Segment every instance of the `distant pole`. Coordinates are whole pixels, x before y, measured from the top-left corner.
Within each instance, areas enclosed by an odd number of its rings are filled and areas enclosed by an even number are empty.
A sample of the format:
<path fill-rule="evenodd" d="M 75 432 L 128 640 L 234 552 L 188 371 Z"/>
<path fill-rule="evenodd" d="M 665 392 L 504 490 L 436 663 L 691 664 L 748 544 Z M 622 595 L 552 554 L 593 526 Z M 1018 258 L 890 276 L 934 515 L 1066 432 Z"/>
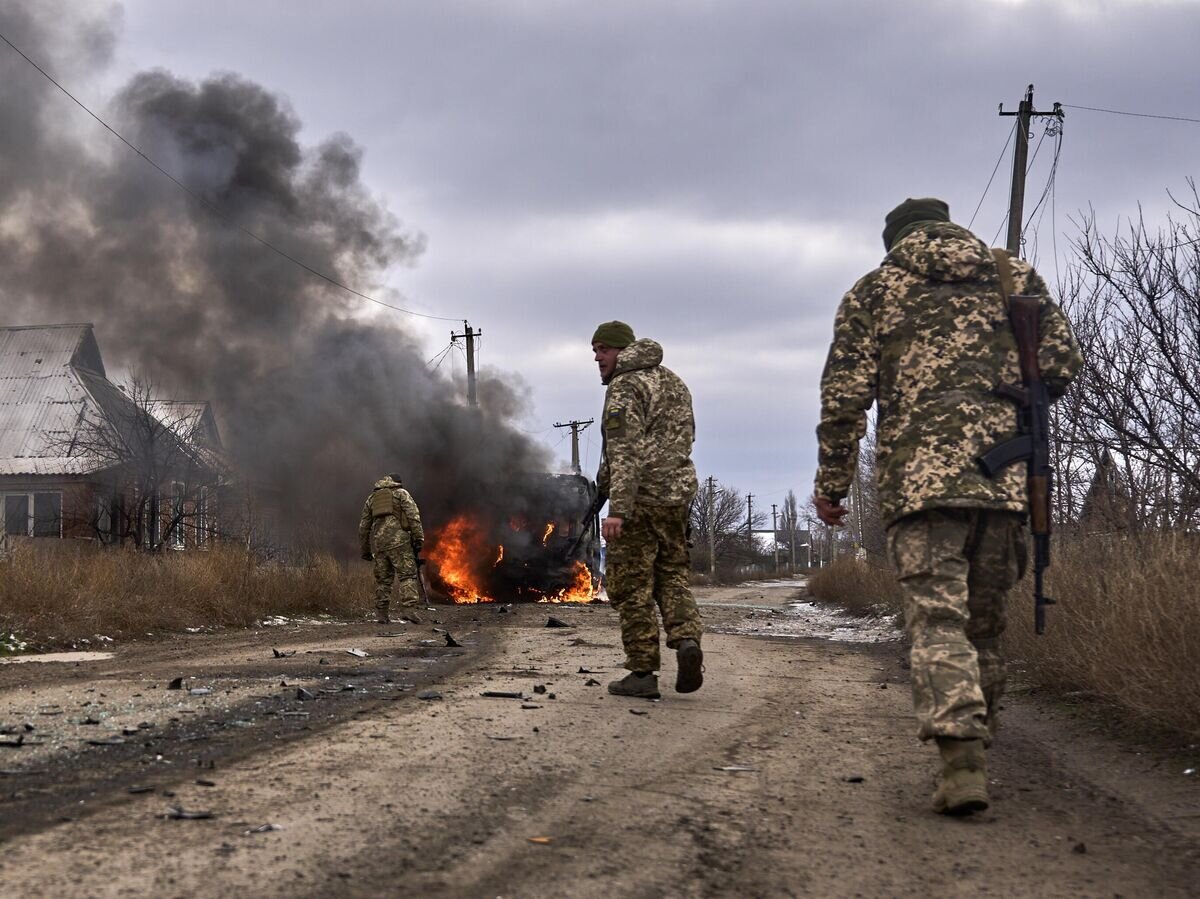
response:
<path fill-rule="evenodd" d="M 752 559 L 754 554 L 753 531 L 753 523 L 752 506 L 753 494 L 747 494 L 748 516 L 748 546 Z"/>
<path fill-rule="evenodd" d="M 464 319 L 464 334 L 451 333 L 451 339 L 452 343 L 462 336 L 466 341 L 467 378 L 468 388 L 468 402 L 471 407 L 478 407 L 475 364 L 475 337 L 482 337 L 482 331 L 472 329 L 468 322 Z"/>
<path fill-rule="evenodd" d="M 779 574 L 779 558 L 778 535 L 777 508 L 777 504 L 772 504 L 773 538 L 774 564 L 776 574 Z"/>
<path fill-rule="evenodd" d="M 582 475 L 580 460 L 579 435 L 588 426 L 594 423 L 594 419 L 590 419 L 585 421 L 575 420 L 565 423 L 555 422 L 554 427 L 559 429 L 566 428 L 571 428 L 572 450 L 572 470 L 577 475 Z"/>
<path fill-rule="evenodd" d="M 710 566 L 710 575 L 715 575 L 715 494 L 714 477 L 710 476 L 707 479 L 708 493 L 707 497 L 708 535 Z"/>
<path fill-rule="evenodd" d="M 1011 256 L 1018 257 L 1021 249 L 1021 238 L 1023 227 L 1023 209 L 1028 153 L 1029 132 L 1031 121 L 1034 117 L 1053 117 L 1062 122 L 1064 115 L 1061 104 L 1056 102 L 1051 112 L 1039 112 L 1034 109 L 1033 98 L 1034 86 L 1030 84 L 1016 111 L 1005 112 L 1001 103 L 999 114 L 1003 116 L 1017 116 L 1017 132 L 1014 150 L 1006 248 Z"/>

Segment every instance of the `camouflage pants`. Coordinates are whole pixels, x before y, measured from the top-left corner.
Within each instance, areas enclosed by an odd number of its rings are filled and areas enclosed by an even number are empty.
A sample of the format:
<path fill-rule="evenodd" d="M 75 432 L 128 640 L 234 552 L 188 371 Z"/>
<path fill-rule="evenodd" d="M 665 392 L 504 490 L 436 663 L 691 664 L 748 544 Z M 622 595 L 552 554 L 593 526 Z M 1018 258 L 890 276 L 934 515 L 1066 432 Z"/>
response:
<path fill-rule="evenodd" d="M 625 667 L 632 671 L 657 671 L 660 666 L 659 628 L 656 607 L 661 614 L 669 648 L 674 648 L 684 639 L 700 640 L 702 633 L 701 617 L 689 587 L 690 558 L 686 538 L 688 508 L 684 506 L 638 507 L 632 516 L 623 522 L 621 537 L 608 543 L 606 576 L 608 595 L 620 618 L 622 639 L 627 658 Z"/>
<path fill-rule="evenodd" d="M 1006 625 L 1006 598 L 1013 585 L 1023 576 L 1026 559 L 1026 536 L 1021 514 L 978 510 L 935 509 L 905 517 L 888 528 L 888 552 L 903 588 L 906 629 L 911 640 L 911 673 L 914 704 L 921 740 L 943 736 L 963 739 L 980 738 L 990 742 L 1006 678 L 1005 662 L 998 641 Z"/>
<path fill-rule="evenodd" d="M 373 555 L 376 590 L 376 610 L 387 611 L 389 607 L 389 601 L 394 592 L 397 603 L 403 606 L 415 607 L 419 605 L 419 595 L 417 583 L 417 568 L 414 554 L 411 545 L 406 543 L 384 550 L 375 551 Z M 393 581 L 397 582 L 393 591 Z"/>

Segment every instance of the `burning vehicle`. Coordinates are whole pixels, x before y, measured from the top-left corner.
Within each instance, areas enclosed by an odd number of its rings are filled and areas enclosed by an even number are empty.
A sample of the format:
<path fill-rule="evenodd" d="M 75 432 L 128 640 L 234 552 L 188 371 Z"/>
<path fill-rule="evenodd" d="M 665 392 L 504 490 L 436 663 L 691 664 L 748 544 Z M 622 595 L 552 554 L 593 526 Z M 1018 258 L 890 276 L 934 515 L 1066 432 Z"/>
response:
<path fill-rule="evenodd" d="M 588 514 L 598 493 L 595 483 L 580 475 L 535 475 L 514 486 L 513 495 L 520 498 L 513 508 L 502 511 L 475 510 L 459 512 L 430 534 L 425 549 L 427 578 L 432 592 L 456 603 L 524 602 L 591 602 L 599 592 L 602 576 L 598 514 Z"/>

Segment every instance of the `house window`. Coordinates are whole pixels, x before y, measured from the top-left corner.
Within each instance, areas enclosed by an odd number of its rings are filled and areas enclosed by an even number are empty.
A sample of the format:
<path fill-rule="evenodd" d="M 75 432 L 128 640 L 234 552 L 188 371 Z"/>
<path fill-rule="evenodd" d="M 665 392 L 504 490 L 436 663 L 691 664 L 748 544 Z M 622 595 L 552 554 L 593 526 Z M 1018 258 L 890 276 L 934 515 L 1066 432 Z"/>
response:
<path fill-rule="evenodd" d="M 10 494 L 4 496 L 5 533 L 14 536 L 28 536 L 30 529 L 30 506 L 28 494 Z"/>
<path fill-rule="evenodd" d="M 12 493 L 3 495 L 4 513 L 4 530 L 7 535 L 62 538 L 62 492 L 54 492 L 42 492 Z"/>
<path fill-rule="evenodd" d="M 172 496 L 168 538 L 172 547 L 176 549 L 181 549 L 185 548 L 184 527 L 184 485 L 176 481 L 172 487 Z"/>
<path fill-rule="evenodd" d="M 208 490 L 207 486 L 201 486 L 199 492 L 196 509 L 196 544 L 200 547 L 208 546 L 209 528 L 209 501 Z"/>

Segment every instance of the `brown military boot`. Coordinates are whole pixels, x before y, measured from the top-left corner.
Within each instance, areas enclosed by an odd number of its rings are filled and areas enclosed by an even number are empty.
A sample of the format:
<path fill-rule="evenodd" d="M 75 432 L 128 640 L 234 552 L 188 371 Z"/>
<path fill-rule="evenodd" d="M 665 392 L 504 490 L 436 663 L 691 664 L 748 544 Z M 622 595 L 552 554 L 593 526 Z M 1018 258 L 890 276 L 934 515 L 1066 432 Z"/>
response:
<path fill-rule="evenodd" d="M 661 695 L 658 688 L 657 676 L 653 673 L 639 674 L 635 672 L 631 672 L 623 678 L 609 683 L 607 689 L 610 694 L 649 699 L 659 699 Z"/>
<path fill-rule="evenodd" d="M 389 604 L 386 602 L 376 604 L 376 622 L 380 624 L 390 624 L 389 608 Z"/>
<path fill-rule="evenodd" d="M 402 608 L 402 617 L 408 621 L 415 624 L 419 624 L 423 623 L 423 618 L 416 612 L 416 607 L 405 605 Z"/>
<path fill-rule="evenodd" d="M 678 668 L 677 673 L 676 692 L 683 693 L 693 692 L 699 689 L 703 682 L 703 654 L 697 641 L 692 639 L 686 639 L 681 641 L 676 650 Z"/>
<path fill-rule="evenodd" d="M 983 741 L 979 739 L 964 740 L 938 737 L 937 743 L 943 762 L 942 781 L 933 797 L 933 808 L 935 812 L 948 815 L 966 815 L 987 809 L 990 805 L 987 790 L 986 755 Z"/>

